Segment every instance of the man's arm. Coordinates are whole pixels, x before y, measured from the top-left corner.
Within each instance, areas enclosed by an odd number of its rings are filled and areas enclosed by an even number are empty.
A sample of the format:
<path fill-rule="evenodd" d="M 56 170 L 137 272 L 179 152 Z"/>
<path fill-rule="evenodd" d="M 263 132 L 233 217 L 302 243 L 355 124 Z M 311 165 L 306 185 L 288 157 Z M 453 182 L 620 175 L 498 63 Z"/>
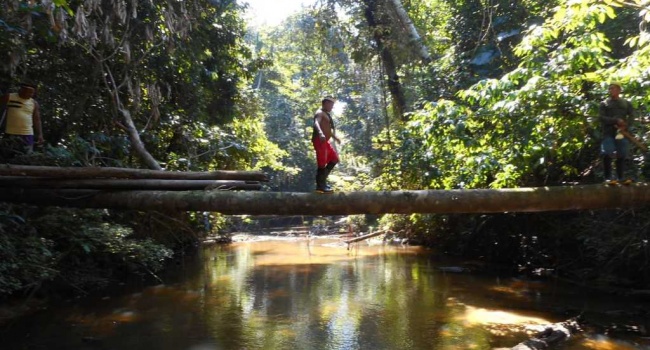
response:
<path fill-rule="evenodd" d="M 0 132 L 4 132 L 6 123 L 6 115 L 7 107 L 6 109 L 9 99 L 9 94 L 6 94 L 1 97 L 0 98 L 0 127 L 2 127 L 2 131 Z"/>
<path fill-rule="evenodd" d="M 44 143 L 40 113 L 40 107 L 37 101 L 35 99 L 34 101 L 34 109 L 32 117 L 33 119 L 33 124 L 35 132 L 36 140 L 37 144 L 41 144 Z"/>
<path fill-rule="evenodd" d="M 336 135 L 335 131 L 335 127 L 332 127 L 331 129 L 331 133 L 332 137 L 336 142 L 340 144 L 341 142 L 341 141 Z"/>
<path fill-rule="evenodd" d="M 324 113 L 322 112 L 318 112 L 315 117 L 314 120 L 314 126 L 316 129 L 319 135 L 319 137 L 321 141 L 325 141 L 326 137 L 321 127 L 321 122 L 323 121 L 323 117 Z"/>
<path fill-rule="evenodd" d="M 599 118 L 601 122 L 605 125 L 614 125 L 618 123 L 620 119 L 618 118 L 608 116 L 607 110 L 607 106 L 605 102 L 601 102 L 599 109 Z"/>
<path fill-rule="evenodd" d="M 632 125 L 636 118 L 636 111 L 633 106 L 631 102 L 627 101 L 628 106 L 627 111 L 627 123 L 628 125 Z"/>
<path fill-rule="evenodd" d="M 6 108 L 7 104 L 9 100 L 9 96 L 7 93 L 0 98 L 0 113 L 4 112 L 4 111 Z"/>

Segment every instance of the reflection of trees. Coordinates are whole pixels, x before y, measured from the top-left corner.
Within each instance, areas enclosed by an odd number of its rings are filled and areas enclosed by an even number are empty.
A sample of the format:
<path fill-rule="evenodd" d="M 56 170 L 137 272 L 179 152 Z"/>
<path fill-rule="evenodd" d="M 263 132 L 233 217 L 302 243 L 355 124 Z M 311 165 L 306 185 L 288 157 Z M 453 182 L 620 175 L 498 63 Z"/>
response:
<path fill-rule="evenodd" d="M 427 348 L 446 349 L 491 347 L 494 337 L 486 325 L 468 320 L 467 311 L 466 303 L 484 308 L 505 307 L 503 301 L 515 301 L 510 297 L 498 299 L 490 281 L 468 275 L 443 275 L 421 257 L 388 250 L 369 253 L 369 248 L 353 254 L 333 248 L 309 247 L 297 242 L 282 243 L 263 243 L 231 249 L 219 249 L 206 259 L 205 280 L 200 283 L 206 285 L 201 304 L 210 337 L 225 347 L 265 349 L 306 348 L 313 349 L 328 348 L 416 349 Z"/>
<path fill-rule="evenodd" d="M 445 345 L 444 334 L 474 338 L 471 334 L 459 334 L 455 329 L 462 329 L 461 321 L 456 325 L 450 323 L 450 309 L 447 304 L 448 285 L 431 267 L 418 262 L 417 257 L 393 253 L 343 260 L 333 264 L 255 266 L 256 254 L 246 249 L 239 249 L 227 257 L 217 257 L 211 268 L 210 295 L 206 293 L 205 310 L 213 336 L 220 339 L 234 339 L 232 344 L 257 348 L 382 348 L 389 349 L 430 348 L 433 339 L 441 338 L 441 345 Z M 484 346 L 486 335 L 474 332 Z M 293 250 L 303 249 L 293 242 Z M 476 338 L 468 343 L 478 343 Z"/>
<path fill-rule="evenodd" d="M 504 286 L 495 291 L 493 281 L 470 275 L 444 275 L 428 263 L 428 259 L 388 249 L 366 247 L 353 254 L 342 248 L 305 247 L 302 242 L 287 242 L 279 245 L 261 242 L 251 246 L 217 247 L 205 250 L 203 260 L 182 269 L 183 279 L 169 278 L 167 285 L 148 288 L 141 293 L 93 305 L 90 312 L 75 312 L 61 318 L 61 312 L 54 315 L 78 326 L 83 335 L 105 340 L 106 348 L 125 349 L 189 349 L 199 345 L 230 349 L 319 349 L 326 348 L 349 349 L 450 349 L 489 348 L 494 346 L 495 337 L 490 331 L 500 331 L 509 335 L 509 324 L 485 323 L 487 319 L 504 318 L 501 310 L 508 310 L 522 301 L 502 292 Z M 79 335 L 57 335 L 58 343 L 64 348 L 78 348 Z M 47 340 L 61 328 L 51 326 L 34 328 L 28 332 Z M 43 318 L 34 324 L 56 324 Z M 508 344 L 514 344 L 521 339 L 510 339 Z"/>

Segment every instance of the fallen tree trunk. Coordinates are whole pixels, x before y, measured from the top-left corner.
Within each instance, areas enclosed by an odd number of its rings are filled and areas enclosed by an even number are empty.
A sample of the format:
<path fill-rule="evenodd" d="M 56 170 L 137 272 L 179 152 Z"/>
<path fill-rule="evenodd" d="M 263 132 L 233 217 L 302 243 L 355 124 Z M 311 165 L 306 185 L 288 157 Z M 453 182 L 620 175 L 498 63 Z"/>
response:
<path fill-rule="evenodd" d="M 182 192 L 160 191 L 121 191 L 107 192 L 84 190 L 3 189 L 0 193 L 0 201 L 18 203 L 75 207 L 168 211 L 211 211 L 225 214 L 328 215 L 372 214 L 391 213 L 488 213 L 607 209 L 644 206 L 650 204 L 650 186 L 642 183 L 628 186 L 612 186 L 598 185 L 546 187 L 541 188 L 455 190 L 386 191 L 370 192 L 339 192 L 331 194 L 275 192 L 188 191 Z"/>
<path fill-rule="evenodd" d="M 262 172 L 250 171 L 232 171 L 184 172 L 108 167 L 61 167 L 33 166 L 4 164 L 0 166 L 0 175 L 5 176 L 25 176 L 76 179 L 101 178 L 158 179 L 181 180 L 231 180 L 254 181 L 268 181 L 266 174 Z"/>
<path fill-rule="evenodd" d="M 253 181 L 221 180 L 176 180 L 154 179 L 90 179 L 68 180 L 54 178 L 44 178 L 9 176 L 0 176 L 0 188 L 26 188 L 35 189 L 39 188 L 50 189 L 88 189 L 111 190 L 160 190 L 181 191 L 210 189 L 233 190 L 260 190 L 262 186 L 259 182 Z"/>
<path fill-rule="evenodd" d="M 556 323 L 548 326 L 541 332 L 535 336 L 511 348 L 511 350 L 536 350 L 556 348 L 558 344 L 566 340 L 576 333 L 581 331 L 580 318 L 576 317 L 560 323 Z"/>

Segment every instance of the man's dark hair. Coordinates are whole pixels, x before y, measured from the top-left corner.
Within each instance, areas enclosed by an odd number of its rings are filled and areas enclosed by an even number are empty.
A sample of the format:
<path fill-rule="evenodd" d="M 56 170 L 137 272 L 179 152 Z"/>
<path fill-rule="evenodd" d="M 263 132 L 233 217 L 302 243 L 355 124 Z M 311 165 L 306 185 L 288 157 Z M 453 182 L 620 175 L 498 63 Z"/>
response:
<path fill-rule="evenodd" d="M 327 101 L 336 102 L 336 99 L 332 98 L 334 97 L 327 96 L 322 99 L 321 103 L 325 103 Z"/>
<path fill-rule="evenodd" d="M 35 90 L 37 89 L 37 85 L 30 82 L 21 82 L 19 85 L 19 87 L 24 87 L 31 88 Z"/>

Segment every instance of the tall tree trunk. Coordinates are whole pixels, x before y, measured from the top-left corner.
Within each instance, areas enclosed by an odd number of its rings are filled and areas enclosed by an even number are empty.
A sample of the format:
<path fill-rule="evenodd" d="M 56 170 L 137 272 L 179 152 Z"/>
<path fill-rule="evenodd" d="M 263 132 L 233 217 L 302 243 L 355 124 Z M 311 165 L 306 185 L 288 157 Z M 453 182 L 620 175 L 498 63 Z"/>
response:
<path fill-rule="evenodd" d="M 248 214 L 253 215 L 265 214 L 288 215 L 341 215 L 395 213 L 402 214 L 425 213 L 488 213 L 610 209 L 619 208 L 642 207 L 650 204 L 650 186 L 637 185 L 615 187 L 599 184 L 582 186 L 564 186 L 537 188 L 457 190 L 388 191 L 366 192 L 339 192 L 326 195 L 314 193 L 208 191 L 187 191 L 183 192 L 161 191 L 112 191 L 108 192 L 88 190 L 50 190 L 5 188 L 0 193 L 0 201 L 5 202 L 90 208 L 108 208 L 138 210 L 152 210 L 170 212 L 197 211 L 212 211 L 230 215 Z"/>
<path fill-rule="evenodd" d="M 384 117 L 385 125 L 387 136 L 387 142 L 391 144 L 392 144 L 391 127 L 391 123 L 387 108 L 387 97 L 386 90 L 383 84 L 381 84 L 380 88 L 381 90 L 382 100 L 381 104 L 383 108 L 382 109 L 382 113 Z M 380 64 L 379 74 L 381 75 L 382 65 Z"/>
<path fill-rule="evenodd" d="M 364 0 L 364 4 L 366 5 L 365 16 L 380 54 L 387 80 L 387 84 L 392 98 L 392 102 L 394 113 L 400 117 L 400 119 L 405 120 L 406 106 L 406 102 L 397 69 L 397 65 L 393 56 L 386 44 L 387 37 L 378 18 L 380 17 L 377 0 Z"/>
<path fill-rule="evenodd" d="M 428 63 L 431 61 L 431 56 L 428 49 L 424 43 L 415 26 L 411 20 L 401 1 L 399 0 L 386 0 L 388 4 L 392 6 L 395 13 L 401 23 L 406 33 L 409 38 L 408 43 L 413 49 L 415 53 L 423 62 Z"/>

